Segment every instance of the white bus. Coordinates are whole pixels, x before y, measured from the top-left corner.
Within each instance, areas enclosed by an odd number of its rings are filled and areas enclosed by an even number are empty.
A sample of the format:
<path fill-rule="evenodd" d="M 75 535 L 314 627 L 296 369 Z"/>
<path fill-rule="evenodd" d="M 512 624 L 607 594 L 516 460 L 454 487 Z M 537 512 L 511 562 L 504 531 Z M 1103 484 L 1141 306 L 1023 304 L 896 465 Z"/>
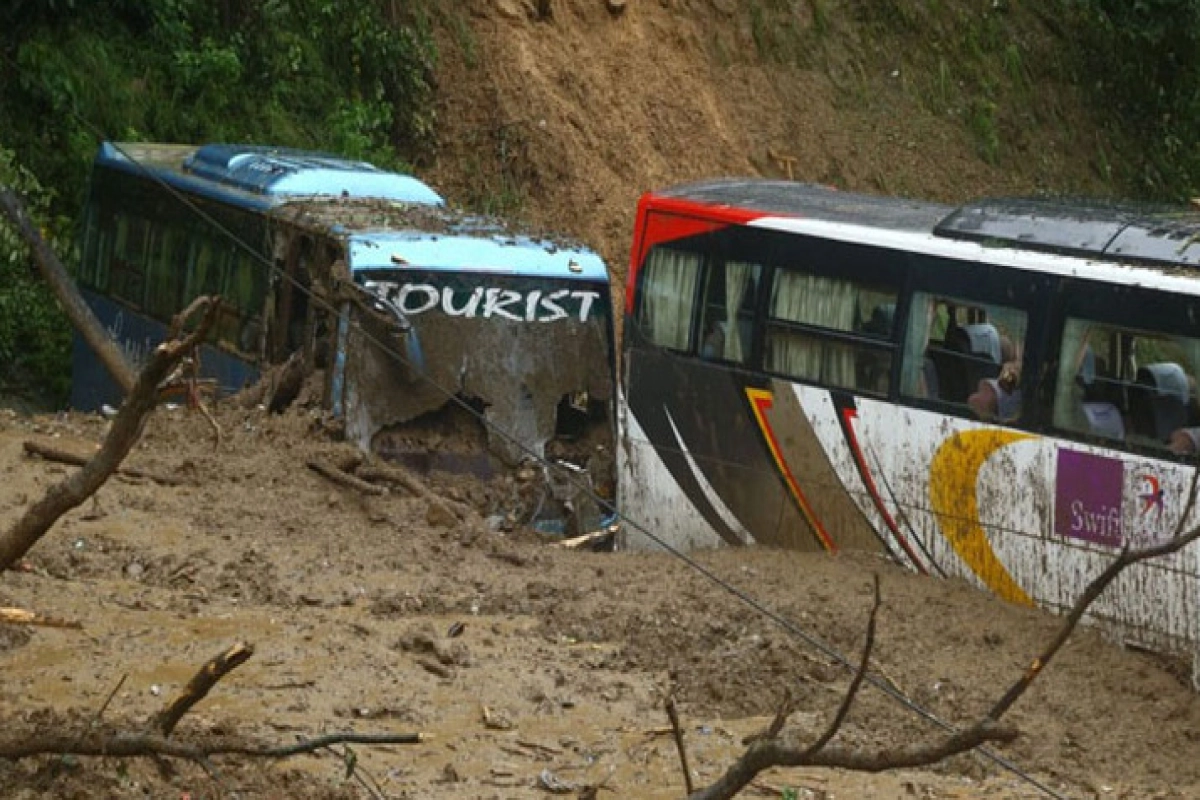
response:
<path fill-rule="evenodd" d="M 772 181 L 716 181 L 647 194 L 639 204 L 626 301 L 618 474 L 622 511 L 639 525 L 624 527 L 621 544 L 627 548 L 761 545 L 806 549 L 873 548 L 923 573 L 963 578 L 1010 601 L 1063 610 L 1123 547 L 1138 548 L 1200 523 L 1190 497 L 1200 421 L 1200 216 L 1192 211 L 1039 200 L 990 200 L 957 207 L 849 194 L 823 187 Z M 1093 618 L 1119 637 L 1155 648 L 1195 650 L 1200 642 L 1200 555 L 1193 547 L 1128 569 L 1091 609 Z"/>

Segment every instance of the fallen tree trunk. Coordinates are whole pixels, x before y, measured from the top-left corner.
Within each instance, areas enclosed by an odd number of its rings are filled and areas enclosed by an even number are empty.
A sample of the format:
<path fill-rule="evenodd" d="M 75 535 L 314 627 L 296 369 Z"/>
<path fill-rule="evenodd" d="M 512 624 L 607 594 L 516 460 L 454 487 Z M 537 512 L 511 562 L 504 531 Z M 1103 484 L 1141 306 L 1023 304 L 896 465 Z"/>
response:
<path fill-rule="evenodd" d="M 68 272 L 41 236 L 15 192 L 7 186 L 0 184 L 0 209 L 9 219 L 30 248 L 43 276 L 52 290 L 71 322 L 114 379 L 124 395 L 128 396 L 135 386 L 136 378 L 134 370 L 124 353 L 108 334 L 78 291 Z"/>

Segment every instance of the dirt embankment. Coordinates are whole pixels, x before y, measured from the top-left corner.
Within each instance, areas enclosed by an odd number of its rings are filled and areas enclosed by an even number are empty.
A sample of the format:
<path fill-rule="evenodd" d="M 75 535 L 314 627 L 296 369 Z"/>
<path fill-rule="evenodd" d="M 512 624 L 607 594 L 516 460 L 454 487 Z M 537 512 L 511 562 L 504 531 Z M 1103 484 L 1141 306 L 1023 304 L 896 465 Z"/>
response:
<path fill-rule="evenodd" d="M 1093 119 L 1061 58 L 1066 49 L 1057 27 L 1034 4 L 958 2 L 899 4 L 863 0 L 775 3 L 758 0 L 631 0 L 622 14 L 609 13 L 605 0 L 553 0 L 551 17 L 540 19 L 523 0 L 470 0 L 444 25 L 440 39 L 438 145 L 425 172 L 451 199 L 521 215 L 582 238 L 602 253 L 620 279 L 625 274 L 636 198 L 645 190 L 704 177 L 762 175 L 825 183 L 851 190 L 955 201 L 983 195 L 1103 192 L 1104 156 L 1116 147 Z"/>

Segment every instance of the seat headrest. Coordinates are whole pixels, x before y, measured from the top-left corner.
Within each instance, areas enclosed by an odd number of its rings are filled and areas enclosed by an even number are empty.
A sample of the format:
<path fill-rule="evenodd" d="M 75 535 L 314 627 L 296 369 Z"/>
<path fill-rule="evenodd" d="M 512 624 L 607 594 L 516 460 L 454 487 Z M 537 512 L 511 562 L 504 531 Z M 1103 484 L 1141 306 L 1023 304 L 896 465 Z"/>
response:
<path fill-rule="evenodd" d="M 968 337 L 971 354 L 987 356 L 996 363 L 1002 363 L 1002 354 L 1000 337 L 996 328 L 990 323 L 978 323 L 961 327 Z"/>
<path fill-rule="evenodd" d="M 1163 398 L 1172 397 L 1187 406 L 1189 398 L 1189 381 L 1186 373 L 1179 364 L 1172 362 L 1162 362 L 1151 364 L 1139 368 L 1136 382 L 1153 388 L 1157 397 Z"/>

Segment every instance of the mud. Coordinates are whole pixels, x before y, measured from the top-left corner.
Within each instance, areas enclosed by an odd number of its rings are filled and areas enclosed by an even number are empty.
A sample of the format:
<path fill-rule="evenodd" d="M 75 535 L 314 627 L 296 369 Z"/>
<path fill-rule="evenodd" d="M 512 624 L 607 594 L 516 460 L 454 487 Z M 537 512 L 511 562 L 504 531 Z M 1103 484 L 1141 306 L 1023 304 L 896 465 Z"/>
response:
<path fill-rule="evenodd" d="M 546 797 L 545 779 L 581 785 L 606 781 L 616 797 L 673 798 L 683 795 L 682 776 L 661 703 L 667 690 L 677 695 L 697 783 L 711 781 L 739 750 L 741 737 L 767 724 L 786 686 L 799 700 L 792 728 L 811 741 L 833 714 L 863 644 L 873 575 L 880 575 L 883 596 L 873 673 L 949 724 L 965 725 L 984 712 L 1041 649 L 1059 623 L 1041 612 L 1003 604 L 964 585 L 909 574 L 876 557 L 803 555 L 770 550 L 701 552 L 693 565 L 664 554 L 575 553 L 556 548 L 517 520 L 508 531 L 485 524 L 517 493 L 518 478 L 429 474 L 430 488 L 478 510 L 479 519 L 467 525 L 430 515 L 424 500 L 396 491 L 370 498 L 336 487 L 303 465 L 311 458 L 339 461 L 353 451 L 330 437 L 316 408 L 298 406 L 284 416 L 228 408 L 217 413 L 225 438 L 217 451 L 205 420 L 184 410 L 156 414 L 128 464 L 186 479 L 180 487 L 116 477 L 38 543 L 21 569 L 0 575 L 0 601 L 83 623 L 82 630 L 0 627 L 0 729 L 8 736 L 34 735 L 41 730 L 84 730 L 124 675 L 102 721 L 117 728 L 143 725 L 204 661 L 238 640 L 254 644 L 255 654 L 185 718 L 176 734 L 185 740 L 221 732 L 281 743 L 332 731 L 422 732 L 431 738 L 417 746 L 353 747 L 361 773 L 390 798 Z M 1180 664 L 1117 646 L 1083 629 L 1009 715 L 1022 736 L 999 752 L 1020 775 L 973 754 L 927 769 L 867 776 L 815 770 L 775 770 L 762 776 L 760 797 L 794 786 L 806 797 L 1046 797 L 1033 781 L 1067 797 L 1188 797 L 1200 792 L 1200 764 L 1194 759 L 1200 711 Z M 186 763 L 163 772 L 148 760 L 42 758 L 0 765 L 6 796 L 33 797 L 370 797 L 335 752 L 267 764 L 217 758 L 217 779 Z M 5 526 L 69 468 L 23 455 L 21 441 L 36 437 L 86 451 L 108 424 L 94 416 L 25 417 L 0 415 L 0 506 Z M 936 728 L 874 688 L 867 688 L 836 741 L 848 746 L 893 747 L 936 735 Z"/>

